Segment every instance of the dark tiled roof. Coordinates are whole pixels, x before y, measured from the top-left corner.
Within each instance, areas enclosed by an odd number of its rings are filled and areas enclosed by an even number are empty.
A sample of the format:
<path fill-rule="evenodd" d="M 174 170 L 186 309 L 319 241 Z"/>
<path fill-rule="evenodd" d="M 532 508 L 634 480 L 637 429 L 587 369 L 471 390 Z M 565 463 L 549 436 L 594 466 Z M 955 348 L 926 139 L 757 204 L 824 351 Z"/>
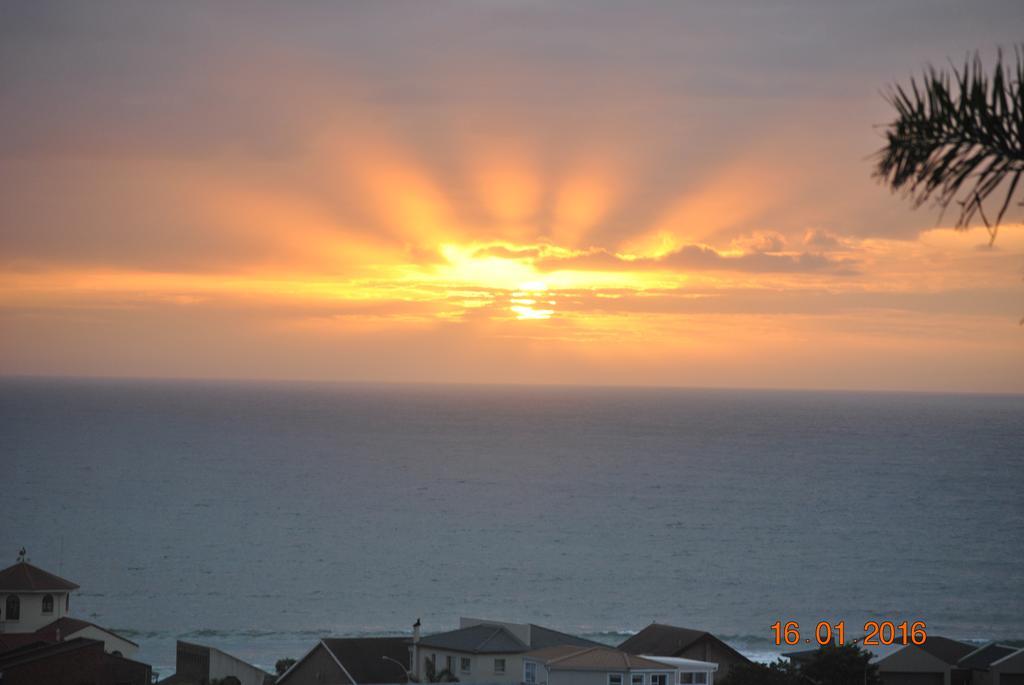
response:
<path fill-rule="evenodd" d="M 25 592 L 58 591 L 68 591 L 78 589 L 78 585 L 52 574 L 26 562 L 19 562 L 0 571 L 0 592 Z"/>
<path fill-rule="evenodd" d="M 18 664 L 26 663 L 43 658 L 47 658 L 54 655 L 97 646 L 102 650 L 103 642 L 84 638 L 77 638 L 69 641 L 53 644 L 46 644 L 35 646 L 31 645 L 5 653 L 0 659 L 0 671 Z"/>
<path fill-rule="evenodd" d="M 597 642 L 565 633 L 534 624 L 530 624 L 530 648 L 535 650 L 560 645 L 574 645 L 583 647 L 602 646 L 607 646 Z"/>
<path fill-rule="evenodd" d="M 921 648 L 948 664 L 953 665 L 966 655 L 975 650 L 975 646 L 940 636 L 928 636 Z"/>
<path fill-rule="evenodd" d="M 686 648 L 703 639 L 709 639 L 723 647 L 739 661 L 750 662 L 747 658 L 712 634 L 705 631 L 684 628 L 668 625 L 652 623 L 637 634 L 632 636 L 619 645 L 619 649 L 634 654 L 644 654 L 656 656 L 679 656 Z"/>
<path fill-rule="evenodd" d="M 675 656 L 690 645 L 709 634 L 704 631 L 683 628 L 667 625 L 652 623 L 637 634 L 632 636 L 619 645 L 619 649 L 636 654 L 641 653 L 662 656 Z"/>
<path fill-rule="evenodd" d="M 34 648 L 51 644 L 32 633 L 20 633 L 18 634 L 0 634 L 0 659 L 4 658 L 9 653 L 13 651 L 30 647 Z"/>
<path fill-rule="evenodd" d="M 401 672 L 398 665 L 384 658 L 392 659 L 401 663 L 403 668 L 409 670 L 409 639 L 402 637 L 379 637 L 377 638 L 324 638 L 322 643 L 359 685 L 383 683 L 401 683 L 406 681 L 406 674 Z"/>
<path fill-rule="evenodd" d="M 89 622 L 70 617 L 62 617 L 48 624 L 34 633 L 37 638 L 51 642 L 57 642 L 57 631 L 60 631 L 61 639 L 65 638 L 69 635 L 89 627 L 93 627 L 137 647 L 138 645 L 132 641 L 117 634 L 110 630 Z"/>
<path fill-rule="evenodd" d="M 443 633 L 426 636 L 420 640 L 419 647 L 429 647 L 467 653 L 518 653 L 527 652 L 530 648 L 503 626 L 488 624 L 479 624 Z"/>
<path fill-rule="evenodd" d="M 976 650 L 964 656 L 957 664 L 958 668 L 976 670 L 987 670 L 990 664 L 1017 650 L 1013 647 L 992 643 Z"/>

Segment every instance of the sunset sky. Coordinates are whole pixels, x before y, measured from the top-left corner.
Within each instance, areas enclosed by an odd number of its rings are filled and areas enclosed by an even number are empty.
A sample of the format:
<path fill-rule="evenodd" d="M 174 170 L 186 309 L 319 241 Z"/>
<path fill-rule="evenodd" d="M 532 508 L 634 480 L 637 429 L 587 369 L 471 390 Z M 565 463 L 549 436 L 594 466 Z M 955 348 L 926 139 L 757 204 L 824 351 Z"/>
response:
<path fill-rule="evenodd" d="M 957 233 L 935 207 L 916 208 L 871 179 L 872 154 L 882 146 L 881 126 L 893 118 L 881 90 L 978 48 L 987 59 L 1021 39 L 1021 1 L 747 2 L 480 2 L 231 3 L 11 2 L 0 5 L 0 361 L 1 374 L 400 381 L 558 383 L 1024 392 L 1024 228 L 1017 208 L 991 248 L 983 227 Z"/>

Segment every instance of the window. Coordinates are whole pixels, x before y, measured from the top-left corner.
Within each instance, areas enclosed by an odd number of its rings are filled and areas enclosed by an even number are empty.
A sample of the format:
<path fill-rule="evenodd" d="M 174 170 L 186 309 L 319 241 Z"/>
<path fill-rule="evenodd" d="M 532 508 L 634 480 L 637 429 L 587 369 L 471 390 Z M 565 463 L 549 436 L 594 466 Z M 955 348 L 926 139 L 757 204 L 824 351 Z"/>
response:
<path fill-rule="evenodd" d="M 446 658 L 446 669 L 453 673 L 455 672 L 455 657 L 449 654 Z"/>
<path fill-rule="evenodd" d="M 694 676 L 694 682 L 699 684 L 703 684 L 707 683 L 707 673 L 703 672 L 698 672 L 693 674 Z"/>
<path fill-rule="evenodd" d="M 644 674 L 640 673 L 635 673 L 631 675 L 631 685 L 644 685 L 645 677 L 644 679 Z"/>
<path fill-rule="evenodd" d="M 707 684 L 707 673 L 703 672 L 680 672 L 680 683 L 686 685 Z"/>
<path fill-rule="evenodd" d="M 494 661 L 494 674 L 504 674 L 506 667 L 506 660 L 503 658 L 496 658 Z"/>
<path fill-rule="evenodd" d="M 42 614 L 52 614 L 54 607 L 54 600 L 52 595 L 48 594 L 43 596 L 42 603 Z"/>
<path fill-rule="evenodd" d="M 623 674 L 619 673 L 608 673 L 608 685 L 623 685 Z"/>
<path fill-rule="evenodd" d="M 651 675 L 650 685 L 667 685 L 667 674 L 661 673 L 657 673 Z"/>
<path fill-rule="evenodd" d="M 524 681 L 527 683 L 536 683 L 536 663 L 527 661 L 524 665 Z"/>
<path fill-rule="evenodd" d="M 460 672 L 468 674 L 471 670 L 471 658 L 467 657 L 460 657 Z"/>
<path fill-rule="evenodd" d="M 16 595 L 9 595 L 6 600 L 5 615 L 6 613 L 6 620 L 11 621 L 16 621 L 20 619 L 20 598 Z"/>

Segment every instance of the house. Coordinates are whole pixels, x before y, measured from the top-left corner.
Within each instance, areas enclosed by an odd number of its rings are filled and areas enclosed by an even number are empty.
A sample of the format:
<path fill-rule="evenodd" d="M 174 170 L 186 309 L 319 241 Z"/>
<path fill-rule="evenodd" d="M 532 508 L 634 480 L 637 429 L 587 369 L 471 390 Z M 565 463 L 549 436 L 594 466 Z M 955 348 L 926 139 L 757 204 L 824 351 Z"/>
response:
<path fill-rule="evenodd" d="M 709 632 L 661 624 L 653 623 L 619 645 L 619 649 L 632 654 L 683 658 L 718 664 L 717 678 L 722 679 L 728 675 L 731 665 L 750 663 L 749 659 Z"/>
<path fill-rule="evenodd" d="M 397 685 L 409 682 L 409 672 L 410 640 L 404 637 L 379 637 L 375 638 L 324 638 L 276 680 L 278 685 Z"/>
<path fill-rule="evenodd" d="M 877 665 L 879 677 L 883 685 L 954 685 L 953 673 L 956 663 L 950 663 L 921 646 L 910 644 L 898 644 L 896 645 L 871 647 L 872 658 L 870 663 Z"/>
<path fill-rule="evenodd" d="M 57 643 L 78 638 L 89 638 L 103 643 L 105 651 L 116 656 L 131 658 L 138 651 L 138 645 L 130 640 L 96 624 L 69 616 L 70 594 L 78 585 L 52 574 L 29 563 L 23 549 L 15 565 L 0 570 L 0 652 L 35 643 Z"/>
<path fill-rule="evenodd" d="M 1015 656 L 1020 648 L 991 642 L 978 648 L 963 656 L 957 663 L 957 667 L 969 675 L 971 685 L 1006 685 L 1006 683 L 1024 683 L 1012 670 L 1015 660 L 1007 657 Z M 1003 668 L 997 668 L 996 664 L 1003 664 Z"/>
<path fill-rule="evenodd" d="M 677 657 L 663 657 L 646 655 L 646 658 L 672 666 L 678 670 L 678 678 L 677 682 L 681 685 L 713 685 L 718 667 L 715 663 Z"/>
<path fill-rule="evenodd" d="M 936 635 L 930 635 L 922 645 L 900 644 L 861 647 L 872 654 L 871 663 L 877 666 L 882 685 L 971 685 L 971 673 L 959 668 L 959 661 L 966 655 L 976 650 L 972 645 Z M 782 654 L 793 662 L 804 663 L 818 653 L 819 648 Z M 856 643 L 863 642 L 861 637 Z"/>
<path fill-rule="evenodd" d="M 989 667 L 989 670 L 992 675 L 992 685 L 1024 685 L 1024 648 L 1021 648 L 1003 657 L 992 662 Z"/>
<path fill-rule="evenodd" d="M 233 677 L 238 680 L 238 685 L 273 685 L 274 676 L 244 661 L 213 647 L 184 642 L 179 640 L 176 645 L 176 665 L 175 674 L 161 681 L 159 685 L 206 685 L 212 681 Z"/>
<path fill-rule="evenodd" d="M 105 650 L 112 655 L 132 658 L 139 648 L 138 644 L 112 631 L 87 621 L 66 616 L 56 620 L 32 634 L 45 642 L 59 642 L 80 637 L 85 637 L 103 642 Z"/>
<path fill-rule="evenodd" d="M 76 584 L 52 574 L 29 563 L 23 548 L 15 564 L 0 571 L 0 633 L 32 633 L 69 613 L 71 592 L 80 587 Z"/>
<path fill-rule="evenodd" d="M 151 681 L 151 669 L 149 665 L 106 653 L 103 641 L 86 638 L 76 638 L 58 643 L 27 645 L 0 655 L 0 681 L 5 685 L 80 685 L 85 682 L 91 685 L 149 685 Z"/>
<path fill-rule="evenodd" d="M 431 663 L 435 672 L 448 670 L 463 683 L 520 683 L 523 670 L 523 655 L 533 650 L 562 645 L 585 647 L 599 646 L 599 643 L 534 624 L 522 624 L 462 617 L 459 629 L 418 638 L 418 626 L 413 639 L 413 675 L 418 678 L 429 672 L 427 662 Z"/>
<path fill-rule="evenodd" d="M 562 645 L 531 651 L 523 656 L 522 682 L 528 685 L 675 685 L 680 681 L 677 668 L 666 663 L 635 655 L 607 646 L 592 646 Z"/>

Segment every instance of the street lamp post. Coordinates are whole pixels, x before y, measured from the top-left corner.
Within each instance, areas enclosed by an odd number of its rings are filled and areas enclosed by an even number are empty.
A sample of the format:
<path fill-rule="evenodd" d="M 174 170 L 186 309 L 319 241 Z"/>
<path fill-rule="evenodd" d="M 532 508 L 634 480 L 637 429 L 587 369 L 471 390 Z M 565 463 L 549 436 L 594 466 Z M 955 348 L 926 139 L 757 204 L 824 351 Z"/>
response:
<path fill-rule="evenodd" d="M 402 671 L 406 679 L 405 683 L 414 682 L 409 671 L 401 662 L 397 660 L 387 656 L 382 656 L 382 660 L 388 661 L 393 663 L 399 667 Z"/>

